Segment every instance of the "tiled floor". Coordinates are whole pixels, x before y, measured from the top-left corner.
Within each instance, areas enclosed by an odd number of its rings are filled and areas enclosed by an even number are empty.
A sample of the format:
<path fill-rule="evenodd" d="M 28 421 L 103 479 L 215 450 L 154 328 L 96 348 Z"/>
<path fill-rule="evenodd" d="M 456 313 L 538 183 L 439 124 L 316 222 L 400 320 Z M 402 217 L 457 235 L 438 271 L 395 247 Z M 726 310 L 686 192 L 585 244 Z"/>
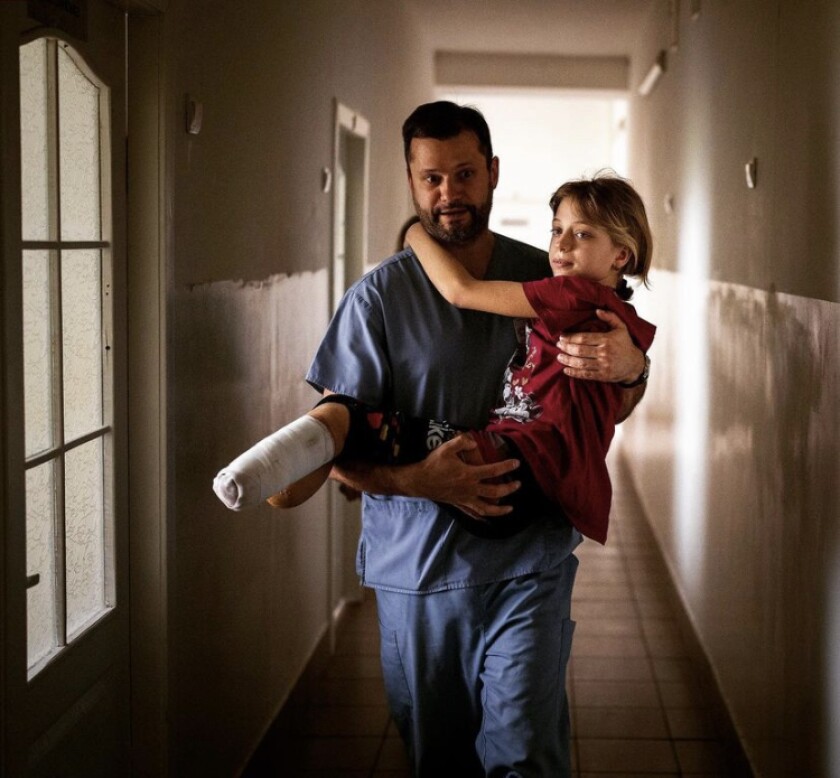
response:
<path fill-rule="evenodd" d="M 715 716 L 714 698 L 705 691 L 704 675 L 681 631 L 667 576 L 631 486 L 623 479 L 620 466 L 615 475 L 615 500 L 609 540 L 605 548 L 587 541 L 577 552 L 581 562 L 574 594 L 573 617 L 577 622 L 568 682 L 572 716 L 575 778 L 657 776 L 749 776 L 749 772 L 726 745 L 728 730 L 723 720 Z M 286 710 L 285 724 L 268 735 L 244 776 L 250 778 L 265 776 L 332 776 L 338 778 L 410 776 L 401 743 L 389 721 L 378 660 L 378 635 L 373 597 L 369 595 L 363 603 L 352 608 L 337 639 L 337 651 L 310 691 Z"/>

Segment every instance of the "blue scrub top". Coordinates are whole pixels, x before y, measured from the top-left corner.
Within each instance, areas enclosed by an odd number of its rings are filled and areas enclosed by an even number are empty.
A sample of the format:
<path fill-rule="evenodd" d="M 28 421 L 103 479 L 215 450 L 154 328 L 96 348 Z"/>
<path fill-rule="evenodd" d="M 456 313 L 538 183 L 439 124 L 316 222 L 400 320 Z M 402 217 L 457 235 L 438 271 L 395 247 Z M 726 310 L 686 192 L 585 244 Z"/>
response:
<path fill-rule="evenodd" d="M 459 309 L 446 302 L 431 284 L 413 253 L 408 249 L 384 261 L 347 291 L 314 358 L 306 379 L 314 388 L 350 395 L 367 404 L 391 407 L 417 417 L 443 419 L 457 425 L 483 428 L 499 396 L 503 372 L 517 344 L 513 318 Z M 512 538 L 494 539 L 474 537 L 451 518 L 450 509 L 427 500 L 366 494 L 363 503 L 363 523 L 357 559 L 357 570 L 366 586 L 404 592 L 427 592 L 485 584 L 551 568 L 561 563 L 581 541 L 579 533 L 560 516 L 542 516 Z M 497 234 L 486 278 L 519 281 L 534 280 L 549 275 L 547 253 Z"/>

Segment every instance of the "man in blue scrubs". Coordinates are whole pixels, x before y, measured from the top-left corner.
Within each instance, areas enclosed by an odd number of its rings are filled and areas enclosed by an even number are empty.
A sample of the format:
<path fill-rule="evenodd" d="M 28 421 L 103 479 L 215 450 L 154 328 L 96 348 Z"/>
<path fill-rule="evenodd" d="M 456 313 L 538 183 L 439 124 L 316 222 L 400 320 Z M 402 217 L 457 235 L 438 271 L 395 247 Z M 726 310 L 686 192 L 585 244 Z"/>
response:
<path fill-rule="evenodd" d="M 381 656 L 389 705 L 417 776 L 565 776 L 570 775 L 568 711 L 564 680 L 574 625 L 570 618 L 571 593 L 578 561 L 572 553 L 582 538 L 562 515 L 537 514 L 522 530 L 510 536 L 488 538 L 472 534 L 453 518 L 453 506 L 495 522 L 504 522 L 508 508 L 498 502 L 518 485 L 487 480 L 516 470 L 516 460 L 471 467 L 459 455 L 472 444 L 459 437 L 441 446 L 419 464 L 391 468 L 349 463 L 334 472 L 341 481 L 364 492 L 363 525 L 357 562 L 363 585 L 375 588 L 381 633 Z M 468 427 L 483 426 L 497 398 L 503 372 L 518 343 L 513 319 L 449 306 L 432 286 L 412 252 L 407 249 L 386 260 L 348 290 L 313 361 L 307 380 L 319 390 L 347 394 L 369 405 L 395 407 L 413 417 L 441 419 Z M 478 278 L 526 281 L 549 275 L 547 253 L 489 231 L 488 221 L 499 170 L 485 121 L 479 112 L 444 101 L 419 106 L 402 126 L 409 184 L 418 217 L 429 233 L 442 242 Z M 644 368 L 644 359 L 620 324 L 611 333 L 575 335 L 564 345 L 569 373 L 578 377 L 634 383 Z M 640 396 L 640 389 L 627 390 L 629 409 Z"/>

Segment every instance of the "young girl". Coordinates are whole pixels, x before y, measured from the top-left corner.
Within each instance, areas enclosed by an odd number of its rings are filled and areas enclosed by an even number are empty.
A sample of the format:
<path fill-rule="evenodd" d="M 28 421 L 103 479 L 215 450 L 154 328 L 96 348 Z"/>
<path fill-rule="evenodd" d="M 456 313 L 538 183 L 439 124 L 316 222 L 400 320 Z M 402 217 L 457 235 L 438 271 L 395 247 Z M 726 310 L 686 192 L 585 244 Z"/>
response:
<path fill-rule="evenodd" d="M 535 501 L 546 499 L 560 507 L 567 518 L 583 535 L 605 543 L 612 490 L 605 460 L 621 406 L 621 385 L 568 378 L 556 358 L 560 334 L 606 328 L 594 311 L 608 308 L 621 317 L 637 347 L 647 352 L 656 328 L 639 317 L 627 301 L 632 294 L 624 275 L 646 282 L 652 254 L 652 238 L 642 200 L 628 182 L 614 175 L 599 175 L 591 179 L 567 182 L 556 191 L 549 202 L 553 215 L 549 256 L 553 277 L 527 283 L 477 280 L 417 223 L 406 237 L 434 286 L 454 306 L 525 319 L 524 337 L 505 374 L 502 405 L 494 411 L 485 430 L 466 432 L 478 445 L 464 457 L 473 465 L 516 457 L 525 462 L 515 476 L 524 484 L 510 499 L 514 511 L 491 521 L 468 517 L 453 509 L 453 513 L 468 530 L 484 536 L 506 536 L 524 527 Z M 266 438 L 221 471 L 214 482 L 214 491 L 230 509 L 238 510 L 266 499 L 276 507 L 292 507 L 309 498 L 328 477 L 334 456 L 396 464 L 418 461 L 438 444 L 460 433 L 445 423 L 405 418 L 401 413 L 370 409 L 342 395 L 328 395 L 308 414 Z"/>

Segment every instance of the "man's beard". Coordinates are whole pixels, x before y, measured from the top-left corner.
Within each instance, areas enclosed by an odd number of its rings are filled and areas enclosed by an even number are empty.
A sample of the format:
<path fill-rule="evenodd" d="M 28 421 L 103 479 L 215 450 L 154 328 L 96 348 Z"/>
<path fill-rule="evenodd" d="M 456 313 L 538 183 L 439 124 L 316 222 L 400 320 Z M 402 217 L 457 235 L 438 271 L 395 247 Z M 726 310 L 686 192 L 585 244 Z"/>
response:
<path fill-rule="evenodd" d="M 487 230 L 489 222 L 489 217 L 492 207 L 492 189 L 489 189 L 486 201 L 478 206 L 456 202 L 448 204 L 446 209 L 435 208 L 430 211 L 421 209 L 414 198 L 415 209 L 422 225 L 432 237 L 445 244 L 462 245 L 470 243 Z M 453 224 L 446 226 L 440 222 L 440 210 L 450 210 L 456 208 L 463 209 L 469 213 L 472 218 L 465 224 Z"/>

